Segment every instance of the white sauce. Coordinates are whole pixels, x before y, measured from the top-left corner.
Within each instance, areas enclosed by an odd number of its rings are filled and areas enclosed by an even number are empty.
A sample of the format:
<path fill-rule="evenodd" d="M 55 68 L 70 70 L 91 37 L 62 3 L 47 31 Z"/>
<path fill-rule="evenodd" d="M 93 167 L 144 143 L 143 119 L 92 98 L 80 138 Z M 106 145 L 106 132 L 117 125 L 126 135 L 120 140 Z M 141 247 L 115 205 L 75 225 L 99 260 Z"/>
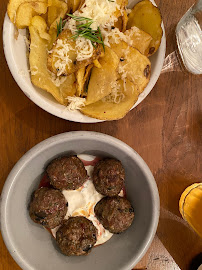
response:
<path fill-rule="evenodd" d="M 104 197 L 96 191 L 92 181 L 92 173 L 94 166 L 89 165 L 84 167 L 86 168 L 89 178 L 84 184 L 83 186 L 76 190 L 65 190 L 62 192 L 68 202 L 68 210 L 65 219 L 67 219 L 71 216 L 84 216 L 93 222 L 94 226 L 98 229 L 97 241 L 95 245 L 95 246 L 98 245 L 102 244 L 109 240 L 113 235 L 112 233 L 105 229 L 95 216 L 94 211 L 94 207 L 98 201 L 99 201 Z M 84 155 L 78 155 L 78 157 L 86 161 L 91 161 L 95 159 L 95 157 L 94 156 Z M 59 227 L 57 227 L 51 230 L 54 237 L 56 237 L 56 233 Z"/>

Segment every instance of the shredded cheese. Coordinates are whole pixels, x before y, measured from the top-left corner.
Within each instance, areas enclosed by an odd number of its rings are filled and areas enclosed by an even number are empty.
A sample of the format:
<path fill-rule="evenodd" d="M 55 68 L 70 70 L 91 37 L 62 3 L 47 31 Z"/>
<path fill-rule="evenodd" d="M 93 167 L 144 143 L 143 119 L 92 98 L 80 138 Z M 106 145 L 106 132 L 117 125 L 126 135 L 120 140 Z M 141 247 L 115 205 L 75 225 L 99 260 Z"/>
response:
<path fill-rule="evenodd" d="M 114 25 L 114 22 L 118 20 L 117 19 L 114 14 L 118 10 L 120 10 L 120 5 L 117 4 L 116 1 L 102 0 L 86 0 L 78 13 L 80 14 L 76 16 L 81 16 L 85 17 L 90 18 L 93 20 L 93 25 L 92 23 L 91 28 L 96 31 L 98 27 L 103 28 L 104 28 L 110 25 Z"/>
<path fill-rule="evenodd" d="M 59 39 L 58 38 L 56 45 L 56 49 L 55 47 L 56 54 L 53 55 L 53 60 L 55 63 L 54 65 L 57 70 L 58 70 L 57 75 L 58 76 L 60 76 L 65 73 L 66 69 L 66 65 L 67 67 L 72 61 L 69 57 L 69 52 L 73 50 L 73 49 L 69 43 L 64 43 L 63 40 Z"/>
<path fill-rule="evenodd" d="M 78 110 L 85 106 L 86 99 L 84 98 L 82 98 L 74 96 L 69 96 L 65 99 L 67 99 L 69 103 L 67 107 L 67 110 L 72 111 Z"/>
<path fill-rule="evenodd" d="M 77 61 L 81 61 L 91 58 L 93 54 L 94 50 L 93 46 L 90 40 L 86 39 L 82 37 L 78 37 L 76 40 L 76 47 L 77 57 Z"/>
<path fill-rule="evenodd" d="M 121 40 L 126 42 L 129 43 L 129 41 L 130 37 L 128 36 L 127 36 L 117 28 L 113 28 L 115 29 L 110 29 L 108 30 L 102 29 L 102 33 L 104 37 L 104 44 L 109 47 L 110 47 L 110 43 L 114 43 L 118 44 L 120 41 Z"/>
<path fill-rule="evenodd" d="M 109 35 L 111 28 L 118 19 L 115 15 L 115 12 L 120 10 L 120 5 L 117 4 L 116 1 L 102 0 L 86 0 L 82 6 L 79 11 L 75 11 L 73 15 L 80 17 L 88 18 L 94 20 L 91 26 L 92 30 L 97 30 L 99 27 L 103 36 Z M 82 61 L 91 58 L 93 54 L 94 49 L 92 44 L 90 40 L 81 37 L 76 39 L 76 43 L 77 61 Z M 66 22 L 64 29 L 69 29 L 73 35 L 76 33 L 76 21 L 72 18 Z M 105 45 L 110 45 L 106 38 Z M 85 20 L 82 22 L 85 23 Z M 108 29 L 109 31 L 104 30 Z"/>

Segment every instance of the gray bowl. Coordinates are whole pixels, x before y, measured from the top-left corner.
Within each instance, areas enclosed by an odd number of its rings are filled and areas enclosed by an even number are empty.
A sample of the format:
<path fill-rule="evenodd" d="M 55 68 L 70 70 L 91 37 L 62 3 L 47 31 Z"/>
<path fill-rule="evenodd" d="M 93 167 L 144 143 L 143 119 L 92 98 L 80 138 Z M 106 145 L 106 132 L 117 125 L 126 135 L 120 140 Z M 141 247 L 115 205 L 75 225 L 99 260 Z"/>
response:
<path fill-rule="evenodd" d="M 102 270 L 125 270 L 132 269 L 135 264 L 142 258 L 151 243 L 156 231 L 159 217 L 159 197 L 157 187 L 153 176 L 148 167 L 142 159 L 134 150 L 124 143 L 119 140 L 107 135 L 93 132 L 68 132 L 50 138 L 40 143 L 34 147 L 23 156 L 11 171 L 4 186 L 2 194 L 1 215 L 1 229 L 4 241 L 10 253 L 15 260 L 23 269 L 50 270 L 76 270 L 80 269 L 87 270 L 91 269 Z M 135 210 L 135 218 L 131 227 L 125 232 L 119 235 L 114 235 L 108 242 L 101 246 L 95 248 L 89 256 L 73 257 L 67 257 L 61 254 L 50 234 L 41 227 L 32 222 L 29 216 L 27 209 L 31 194 L 37 187 L 44 170 L 49 161 L 55 157 L 62 154 L 77 154 L 83 153 L 117 158 L 122 162 L 126 172 L 126 190 L 128 199 L 130 200 Z"/>

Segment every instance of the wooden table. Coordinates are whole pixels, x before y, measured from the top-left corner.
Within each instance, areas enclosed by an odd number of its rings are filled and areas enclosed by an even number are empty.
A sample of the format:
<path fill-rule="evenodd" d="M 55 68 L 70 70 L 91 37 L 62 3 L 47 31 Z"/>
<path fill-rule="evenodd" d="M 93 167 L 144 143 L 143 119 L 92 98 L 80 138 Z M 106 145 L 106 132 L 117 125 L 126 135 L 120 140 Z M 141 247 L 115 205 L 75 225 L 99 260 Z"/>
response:
<path fill-rule="evenodd" d="M 32 147 L 43 140 L 53 135 L 68 131 L 83 130 L 97 131 L 111 135 L 125 142 L 137 151 L 147 163 L 153 173 L 159 188 L 161 203 L 161 211 L 159 224 L 156 236 L 150 248 L 142 260 L 134 269 L 165 270 L 189 269 L 189 262 L 202 251 L 202 241 L 187 225 L 182 219 L 178 210 L 178 203 L 180 195 L 187 186 L 200 180 L 202 168 L 200 163 L 201 153 L 201 145 L 200 129 L 202 125 L 202 113 L 201 108 L 202 102 L 202 76 L 195 76 L 178 72 L 165 73 L 161 75 L 156 85 L 148 97 L 122 120 L 95 124 L 82 124 L 65 121 L 49 114 L 38 107 L 25 96 L 13 79 L 7 66 L 3 52 L 2 39 L 0 49 L 0 155 L 0 191 L 2 190 L 4 183 L 9 172 L 17 161 Z M 189 7 L 193 4 L 195 0 L 156 0 L 161 10 L 165 26 L 167 39 L 167 55 L 176 49 L 175 32 L 176 24 Z M 15 270 L 20 269 L 8 252 L 0 235 L 0 269 L 7 270 Z M 6 10 L 7 0 L 0 0 L 0 25 L 2 26 Z M 0 28 L 0 36 L 2 36 L 2 27 Z"/>

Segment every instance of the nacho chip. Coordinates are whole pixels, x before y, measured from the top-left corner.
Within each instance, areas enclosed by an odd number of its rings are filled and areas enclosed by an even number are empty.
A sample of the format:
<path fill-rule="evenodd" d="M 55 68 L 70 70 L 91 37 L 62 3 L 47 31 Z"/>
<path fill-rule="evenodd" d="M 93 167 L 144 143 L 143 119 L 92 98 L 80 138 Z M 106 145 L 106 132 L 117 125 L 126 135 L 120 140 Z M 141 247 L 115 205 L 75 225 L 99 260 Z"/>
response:
<path fill-rule="evenodd" d="M 119 92 L 122 93 L 123 97 L 122 97 L 120 102 L 118 104 L 117 96 L 110 94 L 109 98 L 105 97 L 105 99 L 100 100 L 95 103 L 88 105 L 81 109 L 81 112 L 86 115 L 90 117 L 96 118 L 102 120 L 117 120 L 123 118 L 129 111 L 138 99 L 138 94 L 137 86 L 136 86 L 131 82 L 127 79 L 124 80 L 126 81 L 118 80 L 117 83 L 117 87 L 119 88 Z M 112 102 L 115 101 L 117 102 Z"/>
<path fill-rule="evenodd" d="M 125 31 L 125 35 L 130 37 L 129 44 L 131 46 L 137 49 L 143 54 L 147 56 L 148 56 L 150 47 L 150 44 L 152 40 L 152 37 L 148 34 L 145 32 L 134 26 L 130 29 Z"/>
<path fill-rule="evenodd" d="M 28 27 L 31 23 L 32 18 L 37 15 L 44 14 L 47 12 L 47 3 L 41 2 L 26 2 L 24 3 L 23 3 L 18 7 L 16 15 L 16 23 L 15 21 L 16 26 L 18 29 L 22 29 Z"/>
<path fill-rule="evenodd" d="M 135 6 L 132 11 L 129 15 L 129 21 L 128 19 L 127 29 L 129 29 L 133 26 L 135 26 L 152 36 L 152 40 L 149 47 L 149 55 L 151 55 L 155 53 L 158 49 L 160 45 L 163 32 L 161 27 L 162 19 L 159 9 L 152 4 L 149 0 L 144 0 L 135 5 Z"/>
<path fill-rule="evenodd" d="M 88 93 L 86 103 L 87 105 L 95 102 L 110 94 L 112 90 L 111 84 L 117 80 L 117 74 L 116 70 L 118 66 L 119 62 L 119 58 L 117 56 L 109 47 L 105 47 L 105 52 L 104 56 L 99 59 L 100 65 L 101 63 L 101 68 L 93 67 L 91 74 L 91 76 L 88 87 Z"/>

